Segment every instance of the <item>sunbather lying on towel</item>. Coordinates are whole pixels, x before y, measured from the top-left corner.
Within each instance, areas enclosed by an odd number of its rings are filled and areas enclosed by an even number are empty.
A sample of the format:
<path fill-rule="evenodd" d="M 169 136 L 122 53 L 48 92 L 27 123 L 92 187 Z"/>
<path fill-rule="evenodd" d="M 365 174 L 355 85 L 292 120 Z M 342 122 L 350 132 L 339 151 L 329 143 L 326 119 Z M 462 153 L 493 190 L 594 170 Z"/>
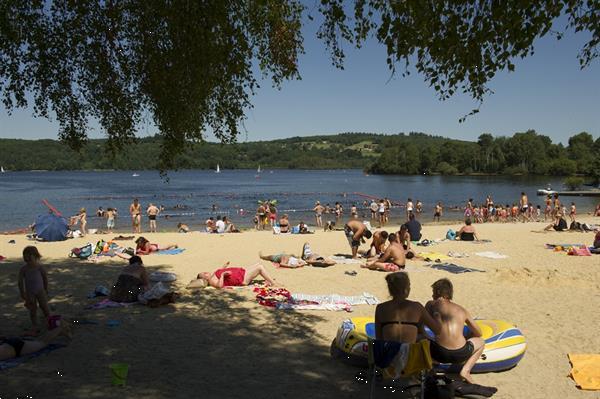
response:
<path fill-rule="evenodd" d="M 325 267 L 332 266 L 336 264 L 334 260 L 326 258 L 318 254 L 313 253 L 308 242 L 303 244 L 302 255 L 298 257 L 294 255 L 281 254 L 273 255 L 263 255 L 259 251 L 259 256 L 261 259 L 277 263 L 282 267 L 292 268 L 296 268 L 308 265 L 319 267 Z"/>
<path fill-rule="evenodd" d="M 33 340 L 24 340 L 18 337 L 0 338 L 0 361 L 11 359 L 39 351 L 45 348 L 57 338 L 57 337 L 62 335 L 70 338 L 70 329 L 67 322 L 62 323 L 56 328 Z"/>
<path fill-rule="evenodd" d="M 157 244 L 151 244 L 148 240 L 143 237 L 139 237 L 135 242 L 137 246 L 136 247 L 136 255 L 148 255 L 154 252 L 171 249 L 178 248 L 178 244 L 172 244 L 165 246 L 160 246 Z"/>
<path fill-rule="evenodd" d="M 197 275 L 197 280 L 204 280 L 206 284 L 216 288 L 221 288 L 231 286 L 244 286 L 248 285 L 259 275 L 263 278 L 268 286 L 276 285 L 275 280 L 267 274 L 266 269 L 260 264 L 256 264 L 247 268 L 235 267 L 229 267 L 229 261 L 224 266 L 211 274 L 206 272 L 202 272 Z"/>

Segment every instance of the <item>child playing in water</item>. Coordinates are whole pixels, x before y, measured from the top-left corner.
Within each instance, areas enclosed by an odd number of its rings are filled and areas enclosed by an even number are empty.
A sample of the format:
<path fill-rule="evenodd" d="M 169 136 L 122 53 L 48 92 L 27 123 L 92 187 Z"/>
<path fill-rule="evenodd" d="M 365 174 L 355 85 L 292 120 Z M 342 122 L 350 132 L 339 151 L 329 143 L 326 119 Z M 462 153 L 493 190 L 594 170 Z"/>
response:
<path fill-rule="evenodd" d="M 25 302 L 25 306 L 29 311 L 34 331 L 39 332 L 37 316 L 37 312 L 38 304 L 47 320 L 50 315 L 47 296 L 48 294 L 48 282 L 46 269 L 40 262 L 41 256 L 37 248 L 33 246 L 27 246 L 23 251 L 23 259 L 26 264 L 20 268 L 18 279 L 18 285 L 21 297 Z"/>

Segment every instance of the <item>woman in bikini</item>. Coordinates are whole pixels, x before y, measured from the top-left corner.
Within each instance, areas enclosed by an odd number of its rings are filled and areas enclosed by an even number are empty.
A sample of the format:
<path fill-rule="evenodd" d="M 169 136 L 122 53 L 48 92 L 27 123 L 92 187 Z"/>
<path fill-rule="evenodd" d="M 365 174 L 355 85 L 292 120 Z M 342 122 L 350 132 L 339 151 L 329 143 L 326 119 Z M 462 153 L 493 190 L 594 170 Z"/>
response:
<path fill-rule="evenodd" d="M 171 244 L 166 246 L 162 246 L 162 247 L 157 244 L 153 244 L 143 237 L 140 237 L 135 241 L 136 245 L 136 255 L 148 255 L 154 252 L 171 249 L 178 248 L 178 244 Z"/>
<path fill-rule="evenodd" d="M 229 261 L 223 267 L 218 269 L 212 273 L 202 272 L 197 275 L 197 280 L 204 280 L 204 286 L 210 285 L 215 288 L 221 288 L 233 286 L 248 286 L 256 277 L 260 276 L 264 279 L 267 286 L 272 286 L 276 284 L 274 279 L 268 275 L 263 265 L 256 264 L 247 268 L 235 267 L 229 267 Z"/>
<path fill-rule="evenodd" d="M 478 239 L 475 229 L 472 225 L 471 219 L 466 219 L 465 222 L 465 226 L 462 227 L 457 233 L 456 237 L 458 240 L 465 241 L 479 241 L 479 237 Z"/>
<path fill-rule="evenodd" d="M 129 209 L 132 220 L 132 227 L 133 233 L 141 233 L 141 205 L 138 200 L 139 199 L 135 198 Z"/>
<path fill-rule="evenodd" d="M 407 299 L 410 293 L 410 282 L 408 274 L 404 272 L 395 272 L 387 275 L 385 279 L 387 283 L 389 293 L 392 299 L 386 302 L 377 305 L 375 315 L 375 326 L 376 338 L 382 340 L 393 341 L 405 343 L 414 343 L 417 341 L 419 334 L 423 332 L 423 325 L 428 326 L 435 334 L 439 333 L 441 328 L 438 320 L 428 314 L 421 303 L 413 301 Z"/>

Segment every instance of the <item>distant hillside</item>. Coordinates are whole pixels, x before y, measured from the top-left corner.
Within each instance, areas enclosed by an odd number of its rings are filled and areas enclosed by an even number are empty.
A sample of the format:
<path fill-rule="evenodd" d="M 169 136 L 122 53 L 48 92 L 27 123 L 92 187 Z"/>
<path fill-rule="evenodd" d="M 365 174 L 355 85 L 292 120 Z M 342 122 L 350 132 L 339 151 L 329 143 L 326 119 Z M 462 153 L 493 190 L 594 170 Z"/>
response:
<path fill-rule="evenodd" d="M 600 177 L 600 139 L 594 140 L 592 136 L 585 132 L 572 136 L 567 147 L 560 144 L 553 144 L 549 138 L 532 131 L 516 133 L 511 137 L 493 137 L 488 134 L 482 134 L 477 142 L 462 141 L 419 133 L 388 135 L 369 133 L 347 133 L 325 136 L 295 137 L 277 140 L 229 144 L 208 143 L 190 144 L 189 149 L 175 160 L 178 169 L 214 169 L 217 164 L 226 169 L 278 168 L 301 169 L 322 169 L 357 168 L 380 174 L 454 174 L 491 173 L 557 175 L 579 174 Z M 60 142 L 53 140 L 34 140 L 0 139 L 0 165 L 9 170 L 83 170 L 106 169 L 133 170 L 156 169 L 161 142 L 159 137 L 142 138 L 113 157 L 105 151 L 105 140 L 91 140 L 80 153 L 76 153 Z"/>

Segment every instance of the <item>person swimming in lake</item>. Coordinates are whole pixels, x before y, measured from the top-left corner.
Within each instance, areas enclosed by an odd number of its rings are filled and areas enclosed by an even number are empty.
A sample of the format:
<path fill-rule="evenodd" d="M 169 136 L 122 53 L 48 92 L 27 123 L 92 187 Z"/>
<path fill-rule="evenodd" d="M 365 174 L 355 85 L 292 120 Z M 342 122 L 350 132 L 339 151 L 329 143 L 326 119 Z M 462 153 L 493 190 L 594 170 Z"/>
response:
<path fill-rule="evenodd" d="M 456 237 L 457 240 L 466 241 L 479 241 L 479 239 L 476 233 L 475 228 L 472 224 L 471 218 L 467 218 L 465 221 L 465 225 L 457 232 Z"/>
<path fill-rule="evenodd" d="M 143 237 L 139 237 L 135 240 L 136 246 L 136 255 L 148 255 L 154 252 L 178 248 L 178 244 L 172 244 L 162 247 L 157 244 L 151 244 L 148 240 Z"/>
<path fill-rule="evenodd" d="M 197 280 L 203 280 L 205 286 L 209 285 L 209 286 L 220 289 L 220 288 L 236 286 L 248 286 L 256 277 L 261 276 L 265 281 L 265 285 L 270 286 L 276 285 L 275 280 L 269 275 L 264 267 L 260 264 L 253 265 L 247 268 L 237 267 L 229 267 L 230 262 L 227 262 L 223 267 L 216 270 L 212 274 L 207 272 L 200 272 L 197 276 Z"/>

